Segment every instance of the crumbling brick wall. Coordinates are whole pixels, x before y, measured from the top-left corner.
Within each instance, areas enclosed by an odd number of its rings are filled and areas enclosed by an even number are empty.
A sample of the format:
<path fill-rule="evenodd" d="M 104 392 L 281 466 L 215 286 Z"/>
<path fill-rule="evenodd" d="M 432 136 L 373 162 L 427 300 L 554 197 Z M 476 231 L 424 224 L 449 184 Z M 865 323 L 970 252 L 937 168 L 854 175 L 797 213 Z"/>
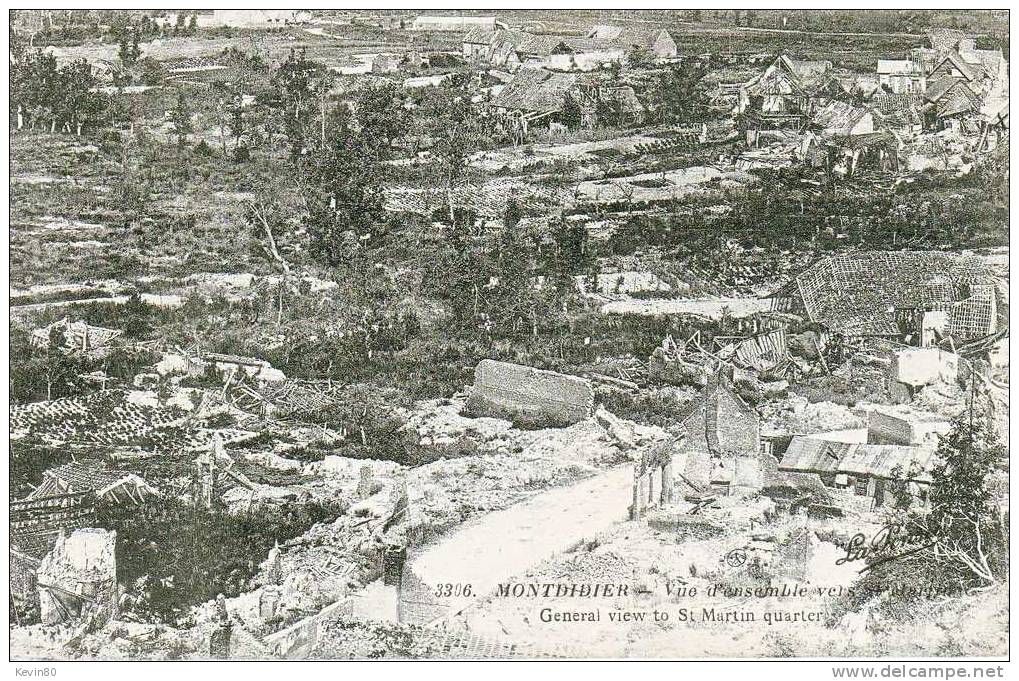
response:
<path fill-rule="evenodd" d="M 749 413 L 746 405 L 739 402 L 739 398 L 728 390 L 719 389 L 716 394 L 717 407 L 714 411 L 716 419 L 716 428 L 719 450 L 749 454 L 758 452 L 760 448 L 760 433 L 759 420 L 756 415 Z"/>

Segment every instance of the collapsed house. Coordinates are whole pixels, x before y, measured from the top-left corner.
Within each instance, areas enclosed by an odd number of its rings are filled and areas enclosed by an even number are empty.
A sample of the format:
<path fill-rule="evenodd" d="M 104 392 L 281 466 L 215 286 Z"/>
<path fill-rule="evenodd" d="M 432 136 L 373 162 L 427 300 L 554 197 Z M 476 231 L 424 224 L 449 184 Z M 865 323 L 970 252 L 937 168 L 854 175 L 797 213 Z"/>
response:
<path fill-rule="evenodd" d="M 648 28 L 638 26 L 598 25 L 591 29 L 587 34 L 586 38 L 607 41 L 625 50 L 628 54 L 638 50 L 642 50 L 661 59 L 671 59 L 678 56 L 678 47 L 673 37 L 669 31 L 663 28 L 652 27 Z"/>
<path fill-rule="evenodd" d="M 977 119 L 981 109 L 981 97 L 965 79 L 956 77 L 945 77 L 932 82 L 925 95 L 924 116 L 925 128 L 936 130 L 951 129 L 962 133 L 975 134 L 979 132 L 980 126 Z"/>
<path fill-rule="evenodd" d="M 978 49 L 974 39 L 962 32 L 950 29 L 935 29 L 929 33 L 930 48 L 923 47 L 912 49 L 906 59 L 882 59 L 878 61 L 877 74 L 884 93 L 914 95 L 923 95 L 924 128 L 935 130 L 950 129 L 971 134 L 976 132 L 982 121 L 976 120 L 986 100 L 1007 100 L 1008 86 L 1008 64 L 1000 49 Z"/>
<path fill-rule="evenodd" d="M 678 48 L 670 33 L 664 28 L 649 29 L 615 26 L 597 26 L 584 37 L 567 35 L 537 34 L 497 27 L 476 27 L 464 34 L 461 48 L 464 59 L 470 62 L 510 68 L 515 68 L 521 65 L 538 66 L 558 71 L 587 71 L 599 69 L 606 65 L 623 63 L 631 55 L 643 52 L 654 58 L 664 59 L 675 58 L 678 54 Z"/>
<path fill-rule="evenodd" d="M 102 357 L 111 350 L 112 342 L 124 333 L 119 330 L 90 325 L 83 321 L 71 321 L 66 317 L 45 327 L 34 330 L 31 337 L 31 342 L 34 347 L 41 348 L 49 348 L 55 341 L 63 351 L 80 353 L 95 357 Z"/>
<path fill-rule="evenodd" d="M 531 38 L 530 34 L 520 31 L 498 28 L 491 30 L 477 28 L 466 33 L 462 41 L 462 56 L 467 62 L 486 64 L 493 66 L 512 68 L 520 65 L 520 58 L 517 52 L 517 48 Z"/>
<path fill-rule="evenodd" d="M 829 171 L 849 176 L 854 175 L 859 169 L 870 168 L 881 170 L 894 170 L 898 168 L 897 141 L 893 135 L 877 129 L 877 124 L 885 119 L 869 107 L 860 106 L 837 100 L 833 100 L 817 107 L 807 125 L 807 131 L 801 141 L 797 151 L 798 156 L 812 166 L 823 166 Z"/>
<path fill-rule="evenodd" d="M 53 548 L 61 533 L 93 525 L 96 514 L 96 498 L 91 492 L 79 492 L 25 500 L 9 502 L 10 562 L 10 589 L 13 616 L 17 619 L 36 608 L 39 602 L 37 571 L 43 559 Z"/>
<path fill-rule="evenodd" d="M 801 315 L 835 333 L 852 338 L 880 337 L 901 341 L 911 345 L 930 345 L 949 337 L 959 340 L 972 340 L 996 332 L 998 323 L 994 273 L 977 258 L 932 251 L 871 251 L 844 254 L 825 258 L 811 266 L 773 296 L 773 309 Z"/>
<path fill-rule="evenodd" d="M 867 498 L 866 507 L 878 507 L 893 503 L 896 493 L 904 484 L 909 492 L 922 500 L 931 481 L 930 472 L 934 451 L 926 447 L 880 444 L 863 444 L 831 441 L 805 436 L 797 436 L 792 439 L 778 466 L 780 472 L 817 474 L 826 487 L 835 490 L 851 491 L 853 495 Z"/>
<path fill-rule="evenodd" d="M 518 142 L 522 142 L 532 126 L 548 127 L 554 124 L 572 128 L 592 128 L 599 124 L 599 115 L 604 116 L 606 109 L 612 110 L 619 124 L 636 124 L 642 120 L 645 112 L 632 87 L 605 82 L 592 76 L 584 77 L 571 73 L 557 73 L 544 69 L 527 69 L 521 71 L 494 96 L 490 106 L 504 128 L 513 133 Z"/>
<path fill-rule="evenodd" d="M 924 107 L 924 96 L 920 94 L 898 94 L 881 92 L 876 94 L 868 100 L 867 104 L 872 109 L 879 127 L 904 137 L 911 137 L 922 132 L 924 120 L 922 111 Z"/>
<path fill-rule="evenodd" d="M 609 65 L 622 63 L 626 56 L 624 50 L 610 42 L 597 40 L 549 35 L 533 35 L 517 45 L 515 49 L 519 63 L 527 66 L 540 67 L 559 72 L 576 71 L 590 71 L 597 70 Z"/>
<path fill-rule="evenodd" d="M 36 500 L 59 495 L 88 492 L 92 494 L 96 500 L 114 504 L 139 504 L 144 502 L 147 497 L 159 495 L 158 491 L 137 475 L 128 472 L 108 470 L 96 465 L 90 465 L 74 462 L 55 467 L 44 472 L 42 482 L 25 500 Z"/>
<path fill-rule="evenodd" d="M 842 101 L 835 100 L 823 104 L 814 111 L 808 123 L 809 129 L 814 130 L 823 135 L 838 136 L 847 136 L 864 134 L 874 132 L 875 124 L 873 112 L 867 108 Z"/>
<path fill-rule="evenodd" d="M 931 47 L 918 47 L 910 51 L 909 59 L 918 65 L 920 72 L 929 76 L 933 74 L 953 74 L 962 75 L 972 82 L 980 81 L 991 90 L 1008 90 L 1008 64 L 1000 49 L 977 49 L 975 39 L 961 31 L 953 29 L 937 28 L 928 32 L 928 41 Z"/>
<path fill-rule="evenodd" d="M 161 376 L 173 375 L 200 376 L 209 370 L 214 370 L 224 381 L 231 382 L 248 379 L 260 384 L 280 383 L 286 380 L 285 374 L 272 366 L 270 362 L 257 358 L 218 353 L 191 353 L 182 351 L 174 353 L 163 353 L 162 359 L 155 366 L 156 372 Z"/>
<path fill-rule="evenodd" d="M 795 60 L 783 53 L 759 75 L 740 85 L 738 99 L 734 113 L 743 115 L 747 145 L 757 146 L 762 133 L 784 130 L 799 131 L 803 129 L 812 111 L 812 105 L 816 103 L 818 90 L 829 84 L 832 67 L 831 61 Z"/>

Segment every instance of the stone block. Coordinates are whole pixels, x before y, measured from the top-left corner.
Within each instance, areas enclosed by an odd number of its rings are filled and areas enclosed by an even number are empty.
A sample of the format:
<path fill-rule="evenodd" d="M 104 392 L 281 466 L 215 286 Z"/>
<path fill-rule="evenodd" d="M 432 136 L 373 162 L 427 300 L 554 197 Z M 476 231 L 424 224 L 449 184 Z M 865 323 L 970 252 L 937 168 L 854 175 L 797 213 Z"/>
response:
<path fill-rule="evenodd" d="M 470 390 L 466 411 L 472 417 L 492 417 L 506 419 L 524 427 L 562 427 L 574 424 L 591 416 L 594 409 L 594 392 L 589 382 L 582 378 L 515 364 L 485 359 L 476 366 L 474 384 Z"/>

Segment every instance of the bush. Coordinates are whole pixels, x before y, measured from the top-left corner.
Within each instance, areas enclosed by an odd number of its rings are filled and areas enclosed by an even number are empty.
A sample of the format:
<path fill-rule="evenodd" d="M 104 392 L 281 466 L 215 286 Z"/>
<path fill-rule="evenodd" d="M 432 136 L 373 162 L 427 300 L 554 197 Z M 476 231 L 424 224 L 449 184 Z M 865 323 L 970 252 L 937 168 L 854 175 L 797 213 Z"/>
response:
<path fill-rule="evenodd" d="M 141 584 L 141 593 L 134 593 L 137 610 L 169 623 L 191 606 L 210 600 L 220 593 L 232 598 L 253 587 L 251 580 L 275 543 L 282 543 L 305 532 L 315 524 L 333 521 L 346 511 L 341 505 L 313 502 L 300 505 L 261 507 L 246 515 L 231 515 L 217 509 L 209 510 L 175 499 L 151 499 L 141 507 L 102 508 L 97 523 L 118 533 L 117 552 L 118 580 L 122 583 Z"/>

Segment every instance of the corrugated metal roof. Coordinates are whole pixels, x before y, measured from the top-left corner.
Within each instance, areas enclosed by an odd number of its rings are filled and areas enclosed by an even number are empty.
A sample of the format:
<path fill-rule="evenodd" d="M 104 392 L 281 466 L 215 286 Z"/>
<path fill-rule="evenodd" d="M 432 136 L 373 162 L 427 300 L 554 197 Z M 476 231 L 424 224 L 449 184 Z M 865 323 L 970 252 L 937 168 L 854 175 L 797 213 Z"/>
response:
<path fill-rule="evenodd" d="M 896 468 L 901 476 L 910 471 L 922 471 L 911 479 L 930 482 L 930 469 L 934 462 L 934 451 L 929 448 L 915 446 L 862 444 L 830 441 L 796 435 L 791 441 L 779 466 L 780 470 L 822 473 L 839 473 L 871 476 L 892 479 L 896 477 Z"/>

